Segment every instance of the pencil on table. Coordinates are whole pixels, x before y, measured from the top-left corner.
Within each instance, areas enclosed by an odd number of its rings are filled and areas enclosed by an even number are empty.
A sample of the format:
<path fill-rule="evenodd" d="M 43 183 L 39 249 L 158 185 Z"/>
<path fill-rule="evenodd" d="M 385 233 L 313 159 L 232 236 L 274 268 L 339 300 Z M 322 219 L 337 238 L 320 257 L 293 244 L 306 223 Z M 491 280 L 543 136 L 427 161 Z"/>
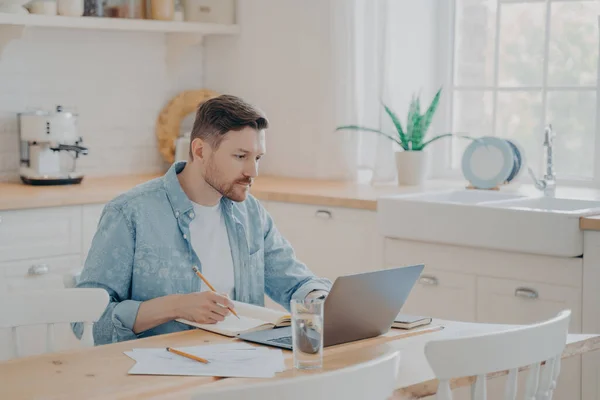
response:
<path fill-rule="evenodd" d="M 218 292 L 216 290 L 200 272 L 197 267 L 194 266 L 193 269 L 197 276 L 208 286 L 211 291 L 216 292 Z M 240 318 L 236 312 L 230 307 L 226 307 L 239 319 Z"/>
<path fill-rule="evenodd" d="M 165 349 L 169 352 L 194 360 L 207 364 L 209 361 L 203 358 L 199 357 L 168 347 Z"/>

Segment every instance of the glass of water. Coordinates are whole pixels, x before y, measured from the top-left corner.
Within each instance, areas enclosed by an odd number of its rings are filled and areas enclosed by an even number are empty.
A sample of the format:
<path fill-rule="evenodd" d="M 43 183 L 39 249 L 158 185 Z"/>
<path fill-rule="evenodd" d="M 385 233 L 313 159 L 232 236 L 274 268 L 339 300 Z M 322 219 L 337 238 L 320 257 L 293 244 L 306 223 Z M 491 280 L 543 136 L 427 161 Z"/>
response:
<path fill-rule="evenodd" d="M 292 300 L 291 304 L 292 342 L 294 367 L 298 369 L 317 369 L 322 367 L 323 361 L 323 331 L 324 303 L 324 299 L 314 299 L 310 300 Z"/>

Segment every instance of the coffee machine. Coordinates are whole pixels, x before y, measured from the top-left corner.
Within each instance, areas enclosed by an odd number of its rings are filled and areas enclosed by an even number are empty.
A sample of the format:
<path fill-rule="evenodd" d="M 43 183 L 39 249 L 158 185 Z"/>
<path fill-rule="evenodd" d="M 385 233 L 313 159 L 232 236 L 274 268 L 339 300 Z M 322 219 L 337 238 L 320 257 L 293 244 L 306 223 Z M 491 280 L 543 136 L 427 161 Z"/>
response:
<path fill-rule="evenodd" d="M 20 177 L 25 184 L 36 185 L 56 185 L 79 184 L 83 178 L 83 174 L 77 172 L 75 167 L 76 161 L 80 155 L 88 155 L 88 149 L 80 144 L 84 141 L 78 136 L 77 127 L 77 114 L 66 111 L 59 104 L 54 111 L 37 110 L 18 114 L 20 141 L 21 160 Z M 70 156 L 65 159 L 66 154 Z"/>

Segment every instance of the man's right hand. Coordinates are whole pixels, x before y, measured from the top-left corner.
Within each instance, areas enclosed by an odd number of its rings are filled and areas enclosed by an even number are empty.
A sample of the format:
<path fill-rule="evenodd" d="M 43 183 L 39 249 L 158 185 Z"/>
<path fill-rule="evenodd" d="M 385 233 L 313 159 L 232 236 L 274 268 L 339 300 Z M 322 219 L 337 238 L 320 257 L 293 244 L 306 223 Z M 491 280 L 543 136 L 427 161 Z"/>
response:
<path fill-rule="evenodd" d="M 210 291 L 196 292 L 187 294 L 179 295 L 177 301 L 177 310 L 178 318 L 182 318 L 191 321 L 204 324 L 213 324 L 224 320 L 231 312 L 225 307 L 231 307 L 233 310 L 234 304 L 227 296 Z"/>

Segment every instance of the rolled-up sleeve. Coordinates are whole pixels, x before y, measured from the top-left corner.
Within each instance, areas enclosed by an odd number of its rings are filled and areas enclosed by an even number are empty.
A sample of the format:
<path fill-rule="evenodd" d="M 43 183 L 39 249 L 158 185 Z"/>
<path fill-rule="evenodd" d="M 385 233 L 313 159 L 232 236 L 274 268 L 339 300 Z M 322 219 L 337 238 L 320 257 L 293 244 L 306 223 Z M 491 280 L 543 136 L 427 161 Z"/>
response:
<path fill-rule="evenodd" d="M 291 299 L 304 299 L 312 290 L 319 290 L 330 291 L 332 285 L 330 280 L 317 277 L 305 264 L 298 260 L 291 245 L 278 230 L 272 218 L 267 211 L 261 208 L 263 222 L 265 251 L 265 292 L 272 299 L 289 310 Z"/>
<path fill-rule="evenodd" d="M 77 288 L 103 288 L 108 292 L 110 300 L 106 309 L 98 321 L 94 324 L 93 333 L 94 340 L 96 345 L 105 344 L 138 338 L 133 329 L 141 301 L 131 300 L 131 280 L 135 249 L 135 233 L 131 223 L 119 207 L 112 205 L 107 205 L 103 211 L 78 283 Z M 75 323 L 71 325 L 76 336 L 80 338 L 82 334 L 83 326 L 79 323 Z"/>

